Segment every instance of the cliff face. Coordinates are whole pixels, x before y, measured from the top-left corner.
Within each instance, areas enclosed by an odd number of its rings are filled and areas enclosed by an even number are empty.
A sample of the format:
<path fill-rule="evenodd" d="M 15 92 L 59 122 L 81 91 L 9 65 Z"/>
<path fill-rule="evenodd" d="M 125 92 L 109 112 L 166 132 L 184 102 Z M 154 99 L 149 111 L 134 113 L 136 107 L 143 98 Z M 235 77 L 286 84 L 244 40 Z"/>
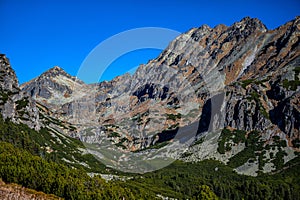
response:
<path fill-rule="evenodd" d="M 299 17 L 273 30 L 269 30 L 257 19 L 247 17 L 231 26 L 219 25 L 213 28 L 204 25 L 199 28 L 194 28 L 179 36 L 155 59 L 139 67 L 132 77 L 127 74 L 117 77 L 111 81 L 97 84 L 87 85 L 66 73 L 61 69 L 56 67 L 43 74 L 39 77 L 21 86 L 22 90 L 26 92 L 44 106 L 51 110 L 51 116 L 56 117 L 77 125 L 78 132 L 72 135 L 80 137 L 84 141 L 91 143 L 100 143 L 106 140 L 111 141 L 120 147 L 131 151 L 140 150 L 165 141 L 169 141 L 177 137 L 173 133 L 184 127 L 193 127 L 188 129 L 191 136 L 198 138 L 209 133 L 217 132 L 225 128 L 246 131 L 246 135 L 253 130 L 258 131 L 267 143 L 271 141 L 273 136 L 279 136 L 286 141 L 290 151 L 299 151 L 299 121 L 300 117 L 299 96 L 300 51 L 299 42 L 300 31 Z M 217 157 L 216 148 L 207 153 Z M 194 152 L 200 158 L 206 157 Z"/>
<path fill-rule="evenodd" d="M 299 66 L 300 62 L 299 31 L 300 27 L 299 22 L 298 18 L 274 30 L 267 32 L 261 39 L 263 43 L 258 46 L 252 47 L 258 52 L 252 58 L 251 62 L 240 76 L 238 80 L 241 86 L 231 85 L 226 88 L 230 93 L 228 101 L 229 110 L 235 112 L 226 115 L 226 125 L 230 125 L 237 129 L 246 130 L 251 130 L 255 129 L 263 131 L 271 127 L 278 128 L 290 137 L 299 137 Z M 251 106 L 246 104 L 251 102 Z"/>
<path fill-rule="evenodd" d="M 18 81 L 16 75 L 14 71 L 11 67 L 8 59 L 2 53 L 0 56 L 0 112 L 4 119 L 9 119 L 16 123 L 23 123 L 34 129 L 39 130 L 40 128 L 38 111 L 35 105 L 35 103 L 31 98 L 26 92 L 21 91 L 18 85 Z"/>

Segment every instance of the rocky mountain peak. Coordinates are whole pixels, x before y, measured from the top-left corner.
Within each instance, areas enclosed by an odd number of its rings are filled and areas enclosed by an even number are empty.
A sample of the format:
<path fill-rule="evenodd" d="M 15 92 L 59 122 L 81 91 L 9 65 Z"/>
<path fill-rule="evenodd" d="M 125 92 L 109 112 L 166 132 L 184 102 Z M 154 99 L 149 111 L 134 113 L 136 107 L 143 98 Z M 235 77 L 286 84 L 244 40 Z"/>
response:
<path fill-rule="evenodd" d="M 59 113 L 63 112 L 62 107 L 63 104 L 67 104 L 74 101 L 79 98 L 81 98 L 86 95 L 89 95 L 85 92 L 91 91 L 90 88 L 94 87 L 86 84 L 82 81 L 71 75 L 66 72 L 65 70 L 58 66 L 54 66 L 54 67 L 46 71 L 42 74 L 36 78 L 28 82 L 21 85 L 21 89 L 27 92 L 28 94 L 42 105 L 46 106 L 51 109 L 54 113 L 59 112 Z M 66 106 L 68 108 L 72 108 L 67 105 Z"/>
<path fill-rule="evenodd" d="M 54 66 L 54 67 L 49 69 L 48 71 L 53 72 L 65 72 L 62 68 L 58 66 Z"/>
<path fill-rule="evenodd" d="M 46 78 L 44 77 L 48 78 L 53 77 L 62 76 L 75 80 L 75 77 L 73 77 L 65 71 L 65 70 L 58 66 L 55 66 L 51 68 L 45 72 L 39 77 L 42 78 Z"/>
<path fill-rule="evenodd" d="M 266 32 L 267 30 L 266 26 L 257 18 L 254 18 L 246 17 L 244 18 L 239 22 L 234 23 L 234 26 L 238 26 L 246 28 L 250 29 L 248 28 L 251 28 L 261 30 L 262 32 Z"/>
<path fill-rule="evenodd" d="M 15 92 L 19 91 L 18 86 L 18 80 L 16 76 L 15 72 L 10 66 L 8 58 L 6 58 L 5 54 L 0 54 L 0 84 L 1 90 L 7 90 L 5 91 Z"/>

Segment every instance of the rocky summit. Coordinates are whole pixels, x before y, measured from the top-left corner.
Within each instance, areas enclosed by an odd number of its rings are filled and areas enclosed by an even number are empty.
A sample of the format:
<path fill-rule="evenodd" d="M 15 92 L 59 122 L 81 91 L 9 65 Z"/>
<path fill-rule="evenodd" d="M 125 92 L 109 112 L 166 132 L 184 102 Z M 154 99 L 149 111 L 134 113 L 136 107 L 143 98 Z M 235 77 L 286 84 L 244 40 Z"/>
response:
<path fill-rule="evenodd" d="M 16 121 L 21 120 L 37 129 L 42 121 L 36 117 L 36 104 L 45 116 L 57 119 L 69 125 L 62 129 L 67 134 L 89 144 L 99 144 L 108 148 L 117 148 L 121 153 L 117 160 L 127 162 L 132 158 L 122 156 L 124 152 L 134 152 L 147 155 L 154 148 L 167 148 L 166 155 L 189 162 L 210 158 L 217 159 L 234 167 L 237 172 L 255 176 L 260 172 L 270 172 L 277 169 L 298 155 L 300 144 L 299 123 L 300 117 L 299 86 L 300 70 L 300 29 L 299 16 L 274 30 L 270 30 L 258 19 L 246 17 L 230 26 L 220 25 L 213 28 L 206 25 L 192 29 L 178 36 L 158 57 L 139 67 L 133 75 L 126 74 L 109 81 L 92 84 L 87 84 L 68 74 L 59 67 L 54 67 L 36 78 L 20 86 L 20 90 L 14 73 L 11 69 L 5 56 L 1 55 L 1 92 L 7 91 L 9 95 L 3 97 L 0 109 L 4 118 L 11 118 Z M 182 151 L 173 152 L 177 142 L 187 144 Z M 68 126 L 76 127 L 69 131 Z M 103 152 L 96 153 L 103 157 Z"/>

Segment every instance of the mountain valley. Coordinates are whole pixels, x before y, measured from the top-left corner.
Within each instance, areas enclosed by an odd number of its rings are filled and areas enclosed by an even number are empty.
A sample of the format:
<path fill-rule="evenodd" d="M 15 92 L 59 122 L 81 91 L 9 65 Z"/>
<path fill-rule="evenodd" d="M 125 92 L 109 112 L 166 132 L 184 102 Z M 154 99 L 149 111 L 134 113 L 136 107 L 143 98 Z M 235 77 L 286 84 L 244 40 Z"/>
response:
<path fill-rule="evenodd" d="M 87 84 L 56 66 L 50 69 L 34 79 L 19 86 L 18 79 L 8 60 L 4 54 L 0 54 L 0 104 L 1 122 L 0 177 L 6 182 L 13 183 L 68 199 L 109 199 L 160 198 L 197 199 L 205 193 L 211 199 L 262 199 L 271 199 L 275 196 L 280 199 L 299 199 L 300 188 L 299 184 L 300 122 L 300 18 L 298 17 L 273 30 L 268 30 L 262 22 L 255 18 L 246 17 L 230 26 L 220 25 L 213 28 L 206 25 L 192 29 L 180 35 L 156 58 L 140 66 L 133 75 L 125 74 L 100 83 Z M 28 173 L 40 178 L 45 182 L 37 183 L 22 175 Z M 114 176 L 113 180 L 103 181 L 104 173 Z M 26 169 L 34 169 L 30 163 L 40 167 L 35 174 Z M 14 169 L 15 162 L 22 163 L 19 159 L 25 162 L 18 168 Z M 72 179 L 75 183 L 68 186 L 67 179 Z M 20 155 L 13 159 L 7 159 L 14 154 Z M 51 182 L 52 178 L 57 176 L 61 178 Z M 51 176 L 42 170 L 43 166 Z M 23 174 L 19 170 L 25 167 Z M 194 182 L 195 186 L 187 187 Z"/>

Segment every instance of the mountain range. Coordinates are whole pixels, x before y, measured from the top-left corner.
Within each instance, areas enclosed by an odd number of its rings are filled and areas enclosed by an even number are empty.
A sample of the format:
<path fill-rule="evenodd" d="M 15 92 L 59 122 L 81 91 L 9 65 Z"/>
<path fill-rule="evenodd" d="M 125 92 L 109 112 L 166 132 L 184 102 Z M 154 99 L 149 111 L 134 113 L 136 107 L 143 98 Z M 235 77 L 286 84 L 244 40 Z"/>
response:
<path fill-rule="evenodd" d="M 73 147 L 71 151 L 79 157 L 61 155 L 60 159 L 75 166 L 80 165 L 93 171 L 92 162 L 80 161 L 80 156 L 86 154 L 93 155 L 108 167 L 127 172 L 136 172 L 143 173 L 161 168 L 172 162 L 158 165 L 150 162 L 156 159 L 159 163 L 166 158 L 191 163 L 209 159 L 218 160 L 231 167 L 239 174 L 257 176 L 263 173 L 276 173 L 284 169 L 286 164 L 298 158 L 300 150 L 300 91 L 300 18 L 298 17 L 273 30 L 268 30 L 262 22 L 255 18 L 246 17 L 230 26 L 222 24 L 212 28 L 206 25 L 192 29 L 180 35 L 156 58 L 140 66 L 133 75 L 125 74 L 108 81 L 91 84 L 87 84 L 75 77 L 70 75 L 57 65 L 36 78 L 19 86 L 15 73 L 4 54 L 0 54 L 0 87 L 1 91 L 0 110 L 3 118 L 17 124 L 24 124 L 42 134 L 41 130 L 47 129 L 55 142 L 46 142 L 39 147 L 46 149 L 49 155 L 56 151 L 63 152 L 67 145 L 80 140 L 84 145 Z M 56 143 L 66 144 L 61 146 L 54 147 Z"/>

